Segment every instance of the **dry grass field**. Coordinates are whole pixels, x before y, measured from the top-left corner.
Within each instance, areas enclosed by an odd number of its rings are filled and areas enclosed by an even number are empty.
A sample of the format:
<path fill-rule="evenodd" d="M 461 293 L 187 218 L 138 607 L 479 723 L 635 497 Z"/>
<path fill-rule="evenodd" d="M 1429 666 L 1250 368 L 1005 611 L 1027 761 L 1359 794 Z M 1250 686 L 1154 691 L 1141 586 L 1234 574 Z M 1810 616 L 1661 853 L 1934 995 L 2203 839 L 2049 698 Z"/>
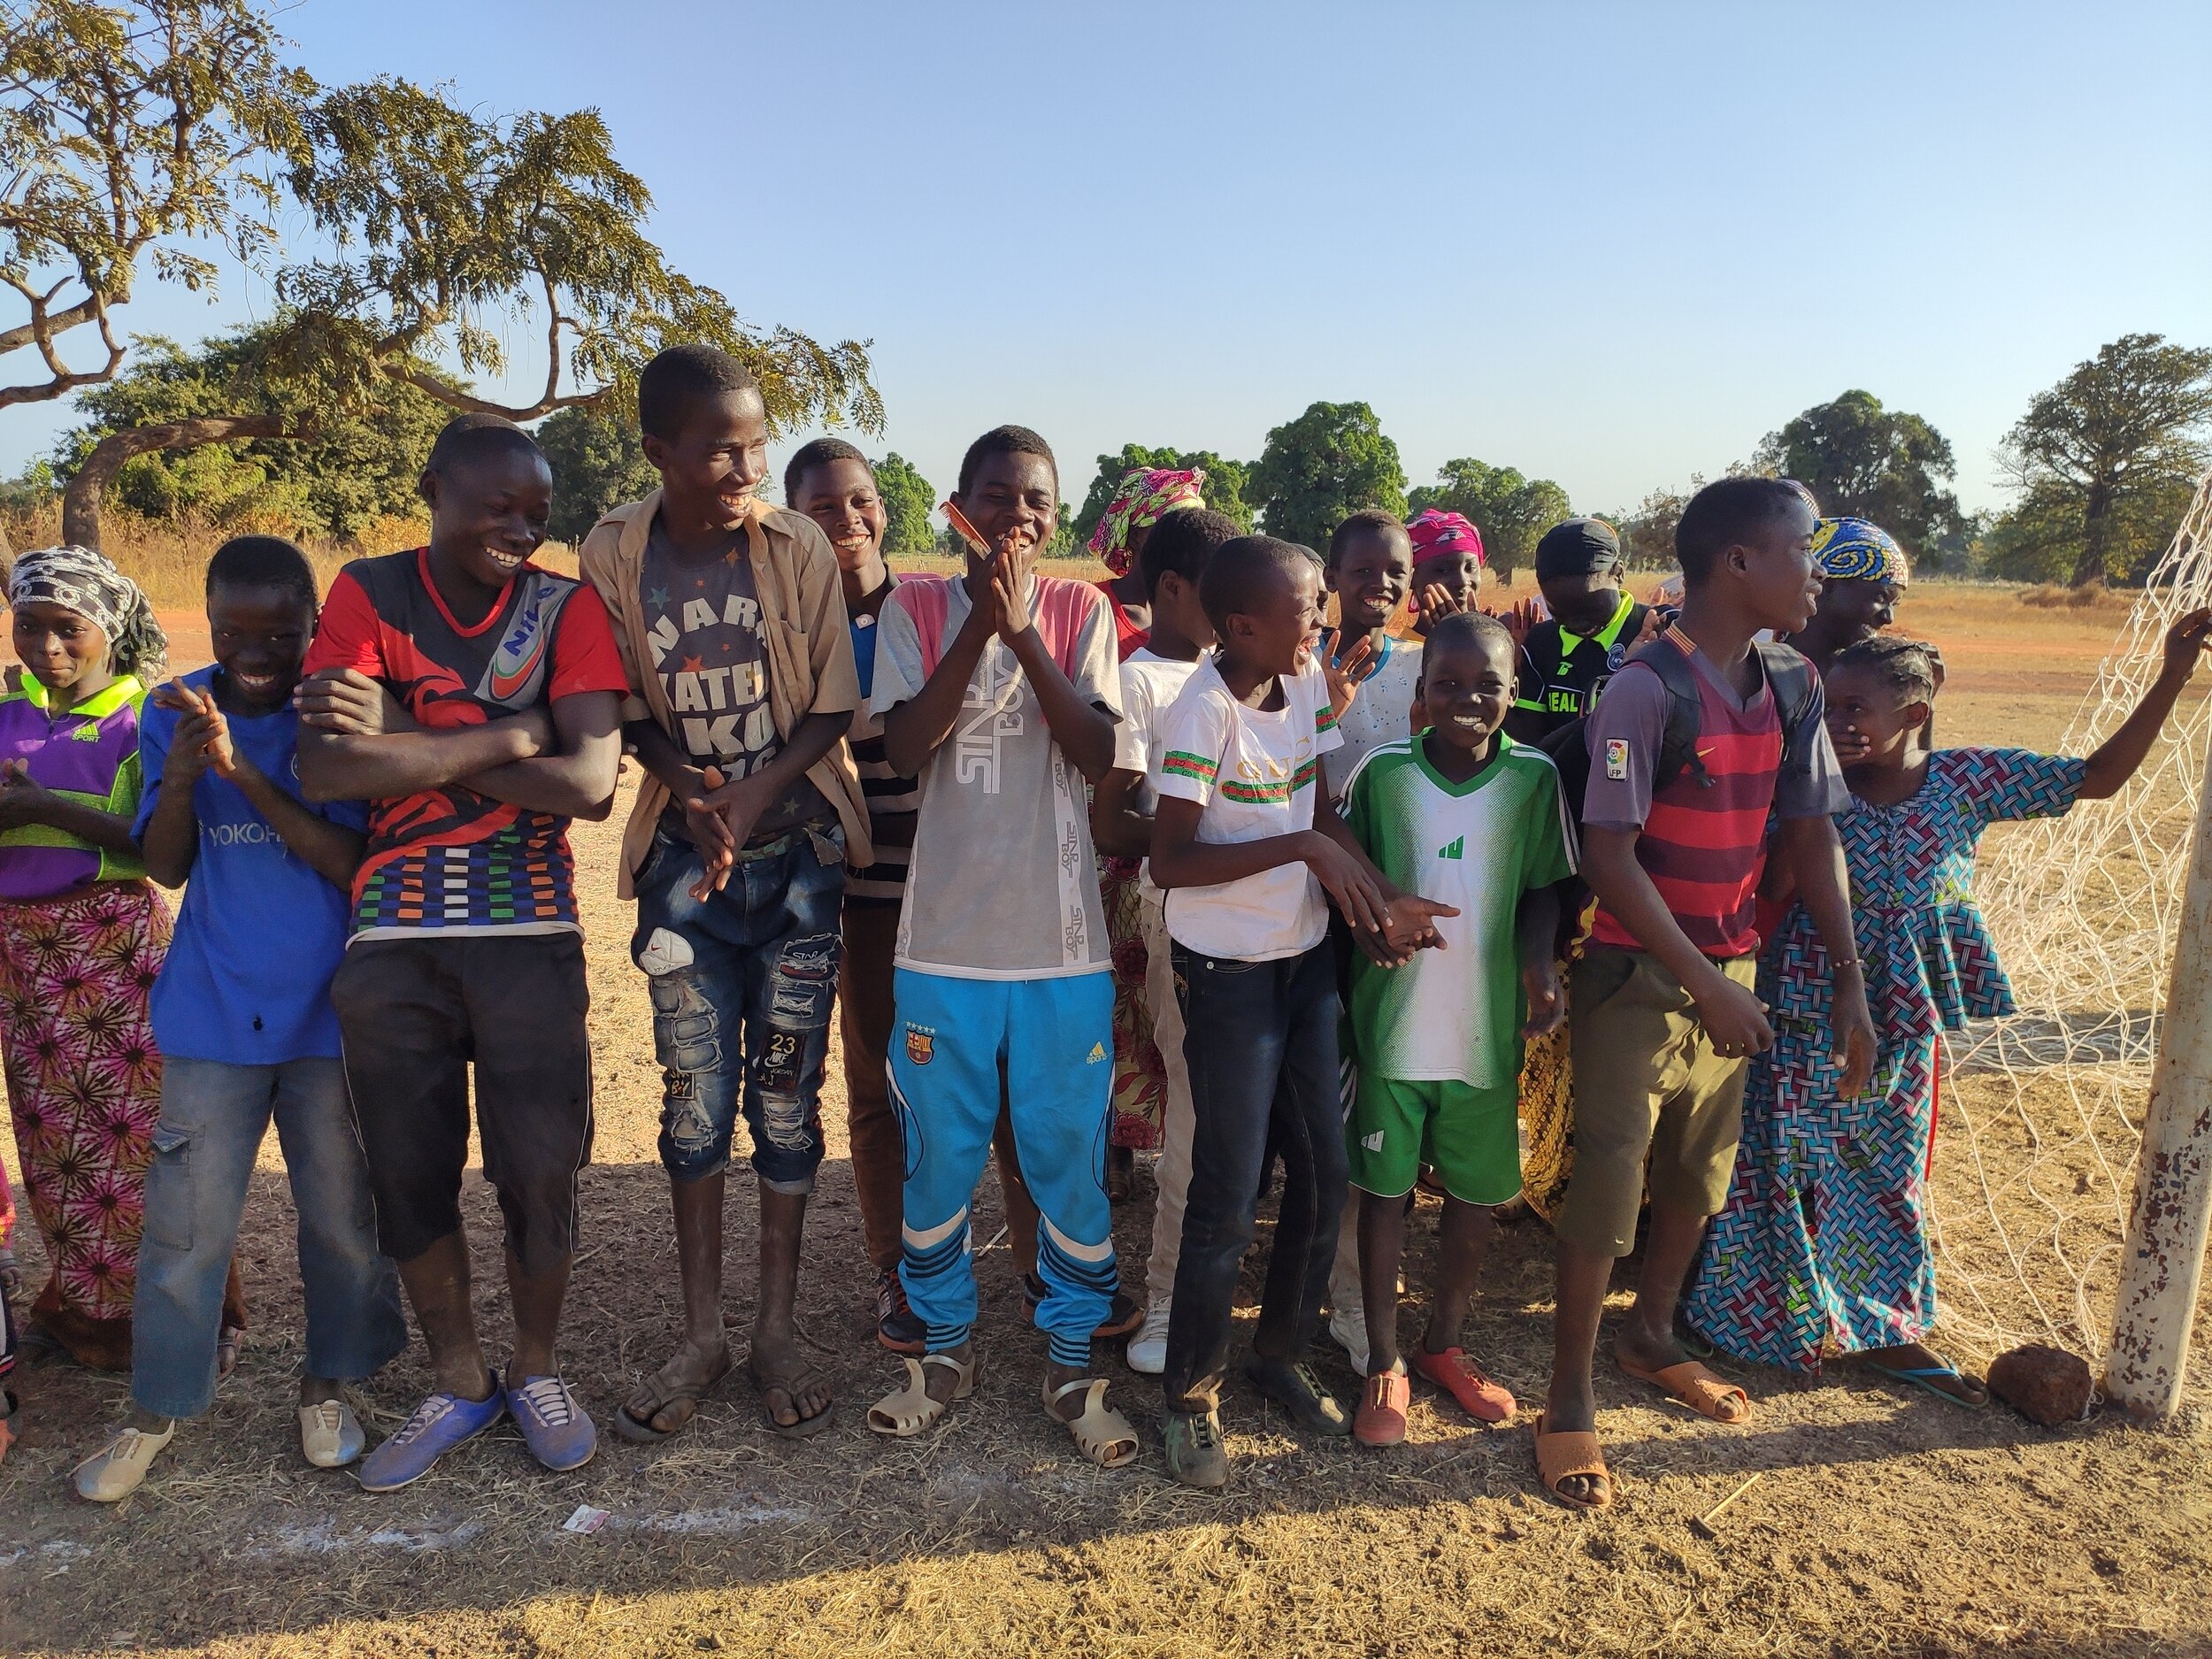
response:
<path fill-rule="evenodd" d="M 1970 1414 L 1839 1364 L 1815 1387 L 1728 1365 L 1761 1402 L 1747 1427 L 1719 1428 L 1601 1369 L 1602 1431 L 1622 1496 L 1609 1514 L 1570 1515 L 1539 1495 L 1526 1427 L 1473 1432 L 1417 1390 L 1411 1442 L 1394 1454 L 1300 1439 L 1241 1386 L 1224 1402 L 1235 1472 L 1224 1495 L 1187 1493 L 1164 1475 L 1149 1385 L 1109 1360 L 1118 1399 L 1146 1424 L 1145 1457 L 1118 1475 L 1090 1470 L 1035 1402 L 1042 1343 L 1022 1322 L 1018 1276 L 1002 1245 L 979 1256 L 987 1379 L 937 1433 L 910 1443 L 879 1442 L 861 1420 L 895 1369 L 876 1347 L 833 1062 L 825 1115 L 831 1134 L 801 1286 L 804 1332 L 840 1386 L 838 1425 L 801 1445 L 764 1432 L 756 1400 L 733 1377 L 682 1437 L 648 1451 L 608 1436 L 592 1465 L 563 1477 L 538 1471 L 511 1429 L 494 1433 L 405 1492 L 377 1498 L 298 1461 L 290 1402 L 301 1350 L 289 1201 L 270 1145 L 240 1244 L 255 1330 L 210 1419 L 182 1432 L 139 1494 L 111 1511 L 79 1502 L 65 1477 L 126 1409 L 123 1380 L 51 1364 L 23 1374 L 25 1443 L 0 1468 L 0 1649 L 380 1655 L 1202 1655 L 1500 1654 L 2162 1655 L 2212 1651 L 2212 1418 L 2200 1382 L 2177 1421 L 2149 1432 L 2106 1417 L 2044 1431 L 2000 1408 Z M 641 980 L 625 956 L 630 918 L 612 895 L 613 824 L 578 830 L 591 949 L 600 1131 L 565 1345 L 568 1373 L 600 1420 L 672 1340 L 678 1304 L 664 1184 L 653 1155 L 658 1087 Z M 1946 740 L 2055 744 L 2124 611 L 2031 609 L 2008 589 L 1924 585 L 1902 623 L 1938 640 L 1951 667 L 1942 718 Z M 1541 1396 L 1551 1299 L 1546 1234 L 1531 1224 L 1504 1233 L 1468 1340 L 1525 1402 Z M 426 1386 L 419 1348 L 359 1392 L 374 1432 L 393 1429 Z M 728 1318 L 741 1344 L 750 1314 L 751 1206 L 733 1196 Z M 1149 1231 L 1149 1174 L 1117 1217 L 1128 1281 Z M 480 1264 L 495 1263 L 497 1210 L 473 1172 L 465 1196 Z M 1703 1540 L 1686 1524 L 1755 1472 L 1761 1478 Z M 1420 1285 L 1433 1246 L 1435 1207 L 1424 1200 L 1407 1277 Z M 594 1536 L 561 1530 L 579 1503 L 611 1513 Z M 1955 1139 L 1939 1149 L 1939 1186 L 1965 1182 Z M 503 1295 L 488 1277 L 480 1301 L 499 1350 Z M 976 1237 L 997 1233 L 995 1182 L 985 1179 Z M 1331 1347 L 1320 1369 L 1348 1397 L 1357 1383 Z M 28 1221 L 25 1262 L 35 1284 L 44 1265 Z"/>

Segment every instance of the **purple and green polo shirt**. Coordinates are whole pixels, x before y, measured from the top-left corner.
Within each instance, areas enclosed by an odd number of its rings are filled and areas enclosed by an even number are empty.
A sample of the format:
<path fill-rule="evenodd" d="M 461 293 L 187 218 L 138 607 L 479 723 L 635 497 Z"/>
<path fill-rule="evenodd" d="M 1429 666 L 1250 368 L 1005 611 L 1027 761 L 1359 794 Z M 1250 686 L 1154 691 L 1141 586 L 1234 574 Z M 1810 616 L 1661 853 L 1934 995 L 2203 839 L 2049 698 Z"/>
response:
<path fill-rule="evenodd" d="M 33 782 L 84 806 L 134 819 L 142 785 L 138 748 L 140 708 L 147 694 L 138 680 L 127 675 L 69 710 L 55 710 L 41 681 L 25 672 L 19 689 L 0 693 L 0 762 L 21 761 Z M 21 902 L 50 898 L 99 881 L 142 878 L 145 868 L 137 857 L 104 850 L 60 830 L 42 825 L 24 825 L 0 832 L 0 902 Z"/>

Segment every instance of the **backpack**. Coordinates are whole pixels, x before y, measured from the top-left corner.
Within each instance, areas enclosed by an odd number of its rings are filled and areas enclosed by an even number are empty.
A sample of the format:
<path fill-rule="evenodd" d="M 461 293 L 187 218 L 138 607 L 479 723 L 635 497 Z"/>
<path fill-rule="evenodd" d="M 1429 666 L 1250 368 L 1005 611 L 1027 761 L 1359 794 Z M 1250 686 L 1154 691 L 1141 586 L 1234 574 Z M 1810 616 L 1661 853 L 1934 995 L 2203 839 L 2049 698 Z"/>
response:
<path fill-rule="evenodd" d="M 1687 772 L 1704 788 L 1711 783 L 1695 748 L 1703 712 L 1697 672 L 1685 650 L 1663 634 L 1630 654 L 1627 662 L 1643 662 L 1654 668 L 1671 696 L 1652 783 L 1654 795 Z M 1810 662 L 1791 647 L 1778 643 L 1753 643 L 1767 686 L 1773 693 L 1782 725 L 1783 746 L 1778 777 L 1799 778 L 1809 772 L 1812 760 L 1801 732 L 1818 683 Z M 1571 820 L 1580 829 L 1590 769 L 1586 713 L 1541 738 L 1539 746 L 1554 760 Z"/>

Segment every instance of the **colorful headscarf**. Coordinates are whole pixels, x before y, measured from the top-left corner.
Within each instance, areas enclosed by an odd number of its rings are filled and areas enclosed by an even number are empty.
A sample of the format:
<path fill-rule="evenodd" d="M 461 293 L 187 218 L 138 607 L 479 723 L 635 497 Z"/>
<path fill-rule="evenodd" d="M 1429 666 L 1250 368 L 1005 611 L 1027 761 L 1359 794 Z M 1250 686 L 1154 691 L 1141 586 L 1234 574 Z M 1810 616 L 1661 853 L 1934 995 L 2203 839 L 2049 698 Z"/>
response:
<path fill-rule="evenodd" d="M 1415 564 L 1448 554 L 1471 553 L 1479 567 L 1486 564 L 1486 554 L 1479 528 L 1462 513 L 1432 508 L 1420 512 L 1407 526 Z"/>
<path fill-rule="evenodd" d="M 65 545 L 30 550 L 19 557 L 7 578 L 7 598 L 12 607 L 40 603 L 56 604 L 83 616 L 101 630 L 108 641 L 113 672 L 148 681 L 158 677 L 165 663 L 168 641 L 144 593 L 101 553 L 77 545 Z"/>
<path fill-rule="evenodd" d="M 1909 581 L 1906 556 L 1897 541 L 1880 527 L 1863 518 L 1847 517 L 1819 519 L 1812 542 L 1812 555 L 1822 577 L 1828 580 L 1887 580 L 1902 586 Z"/>
<path fill-rule="evenodd" d="M 1202 470 L 1141 469 L 1127 472 L 1088 541 L 1088 549 L 1102 559 L 1115 576 L 1125 574 L 1131 567 L 1130 537 L 1133 532 L 1152 526 L 1171 511 L 1203 506 L 1202 487 L 1207 475 Z"/>

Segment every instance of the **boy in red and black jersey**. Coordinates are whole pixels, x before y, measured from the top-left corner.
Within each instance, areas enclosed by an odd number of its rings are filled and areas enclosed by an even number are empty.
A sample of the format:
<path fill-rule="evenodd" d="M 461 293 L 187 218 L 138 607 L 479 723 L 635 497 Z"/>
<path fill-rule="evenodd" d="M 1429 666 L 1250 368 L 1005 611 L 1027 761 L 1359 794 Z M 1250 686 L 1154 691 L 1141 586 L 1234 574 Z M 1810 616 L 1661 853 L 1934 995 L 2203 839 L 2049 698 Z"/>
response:
<path fill-rule="evenodd" d="M 434 447 L 421 485 L 433 516 L 429 547 L 350 564 L 333 585 L 301 689 L 300 781 L 309 800 L 368 799 L 370 835 L 353 894 L 355 932 L 331 989 L 385 1252 L 395 1259 L 428 1344 L 439 1389 L 358 1467 L 364 1486 L 386 1491 L 420 1478 L 442 1453 L 511 1411 L 538 1460 L 556 1470 L 579 1466 L 596 1446 L 591 1421 L 556 1372 L 553 1348 L 576 1239 L 576 1173 L 589 1154 L 591 1119 L 587 985 L 565 826 L 610 810 L 620 756 L 619 706 L 627 681 L 603 603 L 588 587 L 528 563 L 545 536 L 551 476 L 533 440 L 511 422 L 472 415 L 449 423 Z M 457 1200 L 468 1144 L 470 1063 L 486 1171 L 501 1198 L 517 1335 L 505 1380 L 487 1366 L 470 1310 L 468 1256 Z"/>

